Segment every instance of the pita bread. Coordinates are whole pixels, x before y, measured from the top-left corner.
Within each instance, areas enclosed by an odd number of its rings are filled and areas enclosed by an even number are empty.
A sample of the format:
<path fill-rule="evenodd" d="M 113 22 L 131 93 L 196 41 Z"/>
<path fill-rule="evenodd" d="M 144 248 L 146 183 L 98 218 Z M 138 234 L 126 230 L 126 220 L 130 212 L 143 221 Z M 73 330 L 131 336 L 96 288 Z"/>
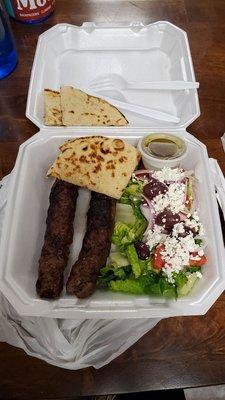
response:
<path fill-rule="evenodd" d="M 128 124 L 128 122 L 121 112 L 116 108 L 107 102 L 97 97 L 91 96 L 82 91 L 69 86 L 62 86 L 60 93 L 61 97 L 61 101 L 62 117 L 63 125 L 68 126 L 78 125 L 95 126 L 122 126 Z"/>
<path fill-rule="evenodd" d="M 45 125 L 55 126 L 56 125 L 62 125 L 62 119 L 61 106 L 60 93 L 49 89 L 45 89 L 44 92 L 44 102 L 45 114 L 44 121 Z"/>
<path fill-rule="evenodd" d="M 60 146 L 61 153 L 47 172 L 47 176 L 52 176 L 68 182 L 111 197 L 118 199 L 120 198 L 124 189 L 127 185 L 132 174 L 140 159 L 140 156 L 136 148 L 120 139 L 96 136 L 78 138 L 66 142 Z"/>

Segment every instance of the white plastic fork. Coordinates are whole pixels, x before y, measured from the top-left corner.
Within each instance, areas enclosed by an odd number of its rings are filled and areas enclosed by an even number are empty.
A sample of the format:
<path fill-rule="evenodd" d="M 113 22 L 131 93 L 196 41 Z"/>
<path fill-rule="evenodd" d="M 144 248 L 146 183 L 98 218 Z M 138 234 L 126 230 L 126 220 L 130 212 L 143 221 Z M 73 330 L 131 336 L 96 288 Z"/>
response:
<path fill-rule="evenodd" d="M 163 90 L 176 90 L 195 89 L 199 88 L 199 82 L 179 81 L 142 81 L 128 82 L 120 76 L 116 74 L 106 74 L 100 76 L 89 82 L 89 88 L 93 90 L 99 90 L 126 89 L 126 90 L 135 89 L 148 90 L 152 89 Z"/>
<path fill-rule="evenodd" d="M 89 94 L 89 95 L 96 96 L 103 99 L 107 101 L 116 107 L 120 109 L 129 111 L 150 118 L 162 121 L 169 122 L 178 123 L 180 122 L 180 118 L 168 113 L 146 107 L 126 102 L 121 101 L 101 94 L 97 93 L 97 91 L 89 90 L 89 88 L 84 89 L 80 88 L 82 90 Z"/>

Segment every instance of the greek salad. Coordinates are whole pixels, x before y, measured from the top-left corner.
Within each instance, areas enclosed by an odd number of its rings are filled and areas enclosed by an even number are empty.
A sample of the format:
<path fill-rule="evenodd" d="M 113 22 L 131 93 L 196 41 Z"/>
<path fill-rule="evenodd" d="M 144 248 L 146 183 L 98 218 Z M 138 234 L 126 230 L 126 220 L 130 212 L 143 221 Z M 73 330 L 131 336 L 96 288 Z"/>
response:
<path fill-rule="evenodd" d="M 202 268 L 207 261 L 204 251 L 206 244 L 203 225 L 200 221 L 197 209 L 196 184 L 196 179 L 193 171 L 186 171 L 181 168 L 171 168 L 165 167 L 160 170 L 153 171 L 149 170 L 138 170 L 134 172 L 117 205 L 115 226 L 111 240 L 112 244 L 111 251 L 106 265 L 100 270 L 99 285 L 115 291 L 139 294 L 159 295 L 174 298 L 187 295 L 198 279 L 202 278 Z"/>

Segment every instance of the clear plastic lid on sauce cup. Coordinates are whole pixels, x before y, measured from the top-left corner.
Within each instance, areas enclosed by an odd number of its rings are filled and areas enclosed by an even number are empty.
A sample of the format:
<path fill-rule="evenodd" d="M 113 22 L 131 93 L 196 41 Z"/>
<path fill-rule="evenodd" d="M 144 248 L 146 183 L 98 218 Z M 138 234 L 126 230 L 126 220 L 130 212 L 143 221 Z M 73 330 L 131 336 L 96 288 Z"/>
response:
<path fill-rule="evenodd" d="M 160 134 L 150 134 L 146 136 L 141 138 L 138 143 L 138 149 L 142 156 L 142 160 L 144 165 L 147 169 L 158 169 L 166 166 L 171 168 L 179 166 L 181 161 L 187 156 L 188 150 L 187 144 L 184 140 L 177 136 L 170 134 L 158 133 Z"/>

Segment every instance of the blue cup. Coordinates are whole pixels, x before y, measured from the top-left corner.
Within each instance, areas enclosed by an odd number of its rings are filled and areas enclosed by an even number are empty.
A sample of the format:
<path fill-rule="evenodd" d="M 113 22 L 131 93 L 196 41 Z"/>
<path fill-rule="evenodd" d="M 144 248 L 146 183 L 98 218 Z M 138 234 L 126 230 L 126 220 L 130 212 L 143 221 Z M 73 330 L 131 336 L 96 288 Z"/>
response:
<path fill-rule="evenodd" d="M 15 68 L 17 64 L 18 59 L 14 41 L 11 29 L 9 24 L 9 20 L 5 10 L 1 3 L 1 0 L 0 1 L 0 79 L 2 79 L 11 73 Z"/>

